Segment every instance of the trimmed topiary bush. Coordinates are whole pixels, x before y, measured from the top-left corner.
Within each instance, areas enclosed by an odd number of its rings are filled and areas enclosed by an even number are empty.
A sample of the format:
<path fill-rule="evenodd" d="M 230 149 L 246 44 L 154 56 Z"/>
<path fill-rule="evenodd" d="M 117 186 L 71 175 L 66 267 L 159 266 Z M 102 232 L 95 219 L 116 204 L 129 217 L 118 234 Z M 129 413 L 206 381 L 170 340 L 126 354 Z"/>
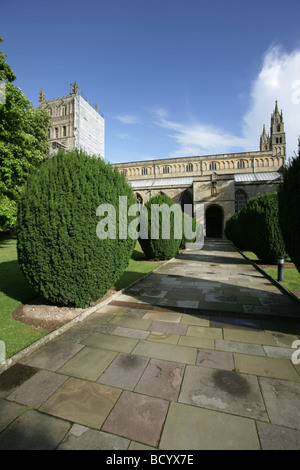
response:
<path fill-rule="evenodd" d="M 249 233 L 248 231 L 247 220 L 243 211 L 244 210 L 240 210 L 233 215 L 226 223 L 225 230 L 224 232 L 226 237 L 238 248 L 241 250 L 246 250 L 248 245 L 248 237 Z"/>
<path fill-rule="evenodd" d="M 140 237 L 139 240 L 140 244 L 145 255 L 148 259 L 159 260 L 170 259 L 175 256 L 178 252 L 182 238 L 182 212 L 180 206 L 174 203 L 171 198 L 164 194 L 158 194 L 150 199 L 145 205 L 148 216 L 148 234 L 147 238 Z M 165 232 L 164 229 L 162 212 L 159 210 L 159 206 L 161 209 L 166 208 L 166 214 L 170 214 L 170 229 L 169 233 Z M 175 210 L 177 211 L 180 227 L 178 225 L 174 227 L 174 211 L 169 209 L 174 205 Z M 157 212 L 157 218 L 155 215 Z M 164 220 L 166 222 L 167 217 Z"/>
<path fill-rule="evenodd" d="M 299 156 L 291 162 L 291 166 L 284 171 L 283 183 L 279 191 L 279 216 L 280 224 L 287 251 L 291 259 L 294 263 L 300 273 L 300 193 L 300 149 L 299 151 Z"/>
<path fill-rule="evenodd" d="M 120 239 L 118 230 L 119 210 L 119 196 L 127 196 L 129 206 L 135 202 L 132 190 L 127 183 L 125 177 L 102 160 L 88 155 L 81 151 L 74 150 L 66 153 L 60 152 L 42 165 L 40 170 L 31 175 L 23 192 L 18 210 L 17 233 L 18 260 L 23 273 L 37 293 L 55 304 L 85 308 L 103 296 L 107 291 L 120 277 L 128 265 L 135 243 L 131 238 Z M 97 226 L 101 219 L 96 215 L 97 207 L 104 203 L 112 205 L 115 209 L 115 227 L 116 239 L 100 239 L 96 233 Z"/>
<path fill-rule="evenodd" d="M 238 248 L 254 252 L 260 260 L 267 264 L 277 264 L 278 256 L 286 254 L 285 246 L 279 224 L 278 205 L 278 197 L 277 193 L 267 193 L 250 199 L 244 208 L 233 215 L 226 225 L 225 234 Z"/>

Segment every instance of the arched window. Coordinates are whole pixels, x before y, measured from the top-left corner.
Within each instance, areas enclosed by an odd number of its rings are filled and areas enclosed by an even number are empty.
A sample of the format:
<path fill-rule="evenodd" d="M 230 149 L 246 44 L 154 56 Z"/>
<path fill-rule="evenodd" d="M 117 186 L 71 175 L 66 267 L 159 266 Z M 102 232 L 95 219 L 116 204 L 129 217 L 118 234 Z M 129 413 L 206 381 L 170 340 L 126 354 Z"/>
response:
<path fill-rule="evenodd" d="M 138 206 L 141 206 L 143 204 L 143 200 L 142 196 L 138 193 L 136 193 L 136 199 Z"/>
<path fill-rule="evenodd" d="M 142 168 L 141 173 L 142 176 L 147 175 L 148 171 L 148 169 L 146 168 Z"/>
<path fill-rule="evenodd" d="M 242 169 L 245 168 L 245 161 L 243 160 L 239 160 L 237 163 L 237 167 L 238 169 Z"/>
<path fill-rule="evenodd" d="M 246 205 L 247 201 L 247 197 L 245 192 L 241 190 L 237 190 L 235 194 L 235 212 L 242 209 Z"/>
<path fill-rule="evenodd" d="M 163 174 L 168 174 L 170 171 L 170 167 L 168 166 L 164 166 L 163 169 Z"/>
<path fill-rule="evenodd" d="M 192 172 L 193 170 L 193 165 L 194 164 L 190 163 L 186 165 L 186 171 L 188 172 Z"/>
<path fill-rule="evenodd" d="M 209 169 L 212 170 L 216 170 L 217 166 L 216 162 L 211 162 L 209 166 Z"/>

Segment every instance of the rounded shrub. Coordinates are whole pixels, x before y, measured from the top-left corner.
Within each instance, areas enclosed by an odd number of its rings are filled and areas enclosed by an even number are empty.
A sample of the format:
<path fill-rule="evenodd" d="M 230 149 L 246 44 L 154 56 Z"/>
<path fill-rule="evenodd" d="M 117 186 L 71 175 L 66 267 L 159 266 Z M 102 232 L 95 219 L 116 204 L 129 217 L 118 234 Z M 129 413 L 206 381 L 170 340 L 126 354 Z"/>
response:
<path fill-rule="evenodd" d="M 182 212 L 180 206 L 174 203 L 171 198 L 164 194 L 159 194 L 149 199 L 149 200 L 145 205 L 146 211 L 144 211 L 145 217 L 148 219 L 143 219 L 148 228 L 146 238 L 140 237 L 139 240 L 142 250 L 147 258 L 155 260 L 162 259 L 160 260 L 170 259 L 176 255 L 180 246 L 182 238 Z"/>
<path fill-rule="evenodd" d="M 245 214 L 242 209 L 233 215 L 226 223 L 225 230 L 224 232 L 227 239 L 229 239 L 235 246 L 241 250 L 246 250 L 248 245 L 248 233 L 249 235 Z"/>
<path fill-rule="evenodd" d="M 128 265 L 134 247 L 135 241 L 127 237 L 119 238 L 119 196 L 127 196 L 129 206 L 135 202 L 132 190 L 127 183 L 124 175 L 120 175 L 118 171 L 101 159 L 92 157 L 81 151 L 74 150 L 66 153 L 61 151 L 43 164 L 28 180 L 18 207 L 17 232 L 18 259 L 23 273 L 37 293 L 55 304 L 85 308 L 103 296 L 107 291 L 120 277 Z M 99 206 L 108 203 L 112 208 L 109 228 L 117 233 L 115 237 L 99 238 L 96 231 L 101 220 L 96 213 Z"/>
<path fill-rule="evenodd" d="M 299 250 L 300 242 L 300 150 L 299 152 L 299 156 L 292 161 L 291 166 L 285 169 L 284 173 L 283 182 L 278 193 L 279 199 L 279 219 L 282 232 L 287 251 L 291 259 L 294 263 L 300 273 L 300 248 Z"/>
<path fill-rule="evenodd" d="M 285 256 L 286 252 L 284 243 L 279 223 L 278 204 L 278 197 L 277 193 L 268 193 L 251 198 L 244 208 L 233 215 L 226 225 L 225 233 L 228 239 L 232 241 L 238 248 L 254 252 L 259 259 L 267 264 L 276 264 L 279 256 Z"/>

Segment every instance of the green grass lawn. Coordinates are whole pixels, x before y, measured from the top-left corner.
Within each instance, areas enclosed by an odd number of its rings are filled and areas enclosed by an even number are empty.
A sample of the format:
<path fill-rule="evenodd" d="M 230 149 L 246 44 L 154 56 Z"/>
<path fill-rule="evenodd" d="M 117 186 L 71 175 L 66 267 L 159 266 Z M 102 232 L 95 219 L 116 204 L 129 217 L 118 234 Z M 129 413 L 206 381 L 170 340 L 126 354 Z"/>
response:
<path fill-rule="evenodd" d="M 4 341 L 6 348 L 6 358 L 10 357 L 47 334 L 46 331 L 20 323 L 13 318 L 12 314 L 19 304 L 26 303 L 36 298 L 36 293 L 32 290 L 27 281 L 22 274 L 17 259 L 16 238 L 0 238 L 0 340 Z M 138 242 L 137 243 L 134 252 L 127 268 L 120 280 L 116 283 L 115 288 L 118 290 L 122 289 L 151 271 L 161 264 L 156 262 L 147 262 L 145 257 Z"/>
<path fill-rule="evenodd" d="M 254 261 L 259 259 L 257 257 L 253 252 L 248 251 L 243 251 L 242 253 L 248 258 Z"/>
<path fill-rule="evenodd" d="M 300 274 L 296 268 L 285 268 L 284 271 L 283 281 L 279 283 L 288 290 L 292 292 L 300 298 Z M 277 267 L 273 267 L 263 268 L 265 272 L 269 275 L 274 279 L 277 280 Z M 259 261 L 257 257 L 254 253 L 247 251 L 243 251 L 243 254 L 248 258 L 254 261 Z M 290 261 L 289 257 L 286 261 Z"/>
<path fill-rule="evenodd" d="M 287 289 L 292 292 L 295 291 L 299 291 L 298 293 L 294 292 L 299 298 L 300 296 L 300 275 L 296 268 L 290 268 L 288 269 L 284 269 L 283 279 L 284 280 L 280 282 L 281 285 Z M 277 281 L 277 268 L 264 268 L 264 271 Z"/>
<path fill-rule="evenodd" d="M 115 285 L 115 289 L 119 290 L 124 288 L 145 275 L 153 270 L 163 263 L 155 262 L 148 262 L 140 246 L 138 241 L 135 248 L 128 266 L 124 273 L 117 283 Z"/>
<path fill-rule="evenodd" d="M 7 358 L 18 352 L 34 342 L 44 336 L 48 332 L 18 322 L 13 319 L 12 314 L 16 307 L 20 304 L 25 303 L 35 298 L 36 295 L 22 274 L 19 267 L 17 259 L 16 240 L 12 238 L 2 238 L 0 241 L 0 340 L 5 342 Z"/>

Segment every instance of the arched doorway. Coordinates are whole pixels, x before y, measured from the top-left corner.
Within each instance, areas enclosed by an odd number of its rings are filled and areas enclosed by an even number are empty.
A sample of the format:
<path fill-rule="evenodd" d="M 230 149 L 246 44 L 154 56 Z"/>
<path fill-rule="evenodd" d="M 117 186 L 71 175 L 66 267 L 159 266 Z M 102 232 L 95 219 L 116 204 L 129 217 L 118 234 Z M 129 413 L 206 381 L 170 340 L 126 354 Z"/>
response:
<path fill-rule="evenodd" d="M 223 212 L 221 207 L 216 205 L 211 205 L 206 211 L 206 237 L 218 238 L 222 238 L 223 218 Z"/>
<path fill-rule="evenodd" d="M 181 194 L 180 203 L 182 211 L 184 211 L 184 205 L 189 205 L 189 207 L 185 209 L 190 209 L 189 215 L 193 216 L 194 211 L 193 210 L 193 193 L 191 189 L 189 188 L 188 188 Z"/>

